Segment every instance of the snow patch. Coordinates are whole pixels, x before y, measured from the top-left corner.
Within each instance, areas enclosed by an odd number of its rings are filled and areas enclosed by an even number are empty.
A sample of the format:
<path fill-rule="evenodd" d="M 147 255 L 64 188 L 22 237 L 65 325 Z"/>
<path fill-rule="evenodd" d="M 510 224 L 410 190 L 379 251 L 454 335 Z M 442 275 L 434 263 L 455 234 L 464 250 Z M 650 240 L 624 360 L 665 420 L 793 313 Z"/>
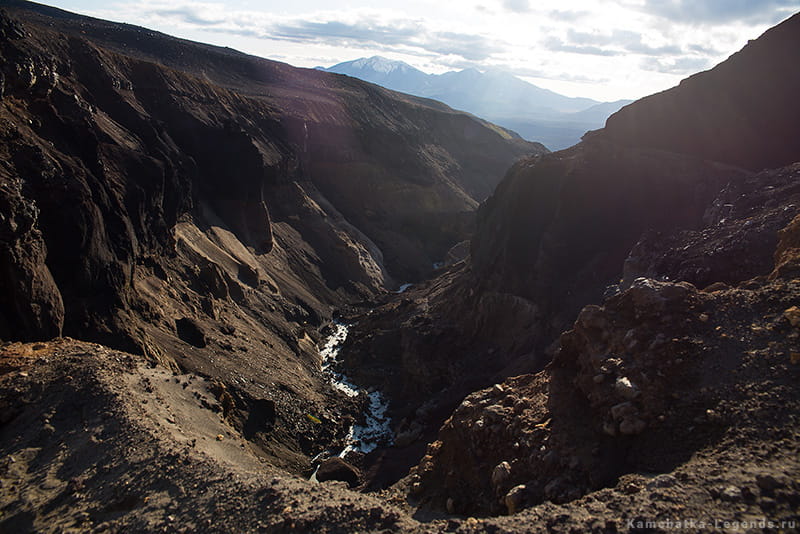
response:
<path fill-rule="evenodd" d="M 406 71 L 411 68 L 410 65 L 400 61 L 391 60 L 380 56 L 376 56 L 369 58 L 363 58 L 353 62 L 353 67 L 360 69 L 364 69 L 368 68 L 376 72 L 385 73 L 387 74 L 398 70 L 401 71 Z"/>

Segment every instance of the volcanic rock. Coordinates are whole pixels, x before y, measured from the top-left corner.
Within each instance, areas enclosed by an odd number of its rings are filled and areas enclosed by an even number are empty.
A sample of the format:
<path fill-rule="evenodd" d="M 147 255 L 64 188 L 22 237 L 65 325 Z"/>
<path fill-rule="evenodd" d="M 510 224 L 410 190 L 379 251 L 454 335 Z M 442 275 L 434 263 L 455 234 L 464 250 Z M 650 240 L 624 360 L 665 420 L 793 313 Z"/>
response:
<path fill-rule="evenodd" d="M 346 482 L 350 488 L 358 486 L 361 479 L 361 474 L 358 469 L 341 458 L 337 457 L 333 457 L 326 460 L 321 463 L 316 473 L 316 477 L 319 482 L 323 482 L 333 480 Z"/>
<path fill-rule="evenodd" d="M 443 508 L 445 496 L 456 498 L 465 508 L 488 515 L 504 512 L 490 488 L 496 487 L 500 465 L 510 466 L 502 482 L 508 487 L 525 485 L 526 507 L 546 499 L 565 503 L 606 485 L 615 485 L 623 474 L 645 471 L 671 472 L 695 453 L 711 459 L 725 457 L 735 448 L 738 461 L 759 463 L 757 450 L 783 431 L 799 407 L 800 398 L 789 385 L 798 370 L 787 355 L 793 340 L 782 333 L 791 328 L 781 312 L 800 295 L 798 280 L 765 282 L 766 276 L 738 287 L 712 293 L 700 291 L 688 284 L 640 280 L 631 288 L 590 309 L 592 316 L 604 315 L 604 322 L 579 320 L 560 337 L 554 361 L 541 373 L 508 379 L 500 388 L 493 387 L 469 395 L 442 426 L 436 441 L 411 475 L 419 486 L 415 495 L 428 506 Z M 720 489 L 723 501 L 740 502 L 743 494 L 738 485 Z M 676 475 L 662 475 L 647 486 L 659 489 L 675 487 Z M 524 408 L 514 413 L 497 409 L 520 397 L 528 399 Z M 599 367 L 619 375 L 616 381 L 594 381 Z M 698 309 L 714 317 L 713 323 L 697 319 Z M 761 486 L 772 487 L 772 480 L 761 474 Z M 627 384 L 637 383 L 638 394 L 633 397 Z M 796 447 L 798 435 L 792 432 L 789 448 Z M 768 405 L 772 415 L 767 419 L 759 415 Z M 631 332 L 641 342 L 630 349 Z M 790 233 L 781 232 L 783 248 Z M 748 325 L 747 333 L 740 330 L 742 322 Z"/>

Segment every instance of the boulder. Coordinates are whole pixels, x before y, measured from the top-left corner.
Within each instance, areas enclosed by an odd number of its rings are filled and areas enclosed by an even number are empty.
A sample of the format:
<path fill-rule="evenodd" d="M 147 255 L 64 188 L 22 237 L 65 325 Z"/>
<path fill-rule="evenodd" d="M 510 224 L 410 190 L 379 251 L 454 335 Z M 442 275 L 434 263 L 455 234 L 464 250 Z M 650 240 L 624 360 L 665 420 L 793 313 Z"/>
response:
<path fill-rule="evenodd" d="M 205 331 L 201 324 L 195 319 L 187 317 L 183 317 L 176 321 L 176 330 L 179 338 L 189 344 L 199 348 L 204 348 L 207 344 L 207 340 Z"/>

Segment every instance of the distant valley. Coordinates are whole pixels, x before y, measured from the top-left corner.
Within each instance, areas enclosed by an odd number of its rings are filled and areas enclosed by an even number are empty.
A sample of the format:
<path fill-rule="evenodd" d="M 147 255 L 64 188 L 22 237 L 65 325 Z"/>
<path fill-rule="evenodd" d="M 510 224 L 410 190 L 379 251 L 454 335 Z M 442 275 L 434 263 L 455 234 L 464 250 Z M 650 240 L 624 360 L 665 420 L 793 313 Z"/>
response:
<path fill-rule="evenodd" d="M 609 116 L 632 101 L 628 100 L 602 102 L 587 98 L 568 97 L 534 85 L 506 72 L 468 69 L 437 74 L 428 74 L 404 62 L 375 56 L 341 63 L 328 68 L 318 67 L 319 70 L 347 75 L 397 91 L 441 101 L 454 108 L 468 112 L 515 131 L 528 140 L 540 142 L 553 151 L 576 145 L 587 131 L 602 128 Z"/>

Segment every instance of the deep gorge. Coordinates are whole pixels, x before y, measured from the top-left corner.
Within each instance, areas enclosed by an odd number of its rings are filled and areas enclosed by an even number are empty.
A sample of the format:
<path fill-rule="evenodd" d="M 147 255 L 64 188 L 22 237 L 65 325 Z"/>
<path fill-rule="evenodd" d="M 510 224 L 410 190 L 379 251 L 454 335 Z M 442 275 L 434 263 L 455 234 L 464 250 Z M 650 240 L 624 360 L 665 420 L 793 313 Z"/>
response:
<path fill-rule="evenodd" d="M 474 116 L 347 77 L 288 65 L 17 0 L 0 5 L 0 448 L 0 528 L 23 532 L 65 529 L 298 532 L 387 531 L 419 532 L 632 531 L 625 520 L 683 513 L 734 520 L 743 513 L 795 520 L 800 500 L 798 452 L 798 210 L 800 191 L 798 16 L 791 17 L 715 68 L 624 108 L 571 149 L 554 153 Z M 356 452 L 357 427 L 379 392 L 389 404 L 384 423 L 379 402 L 374 407 L 383 437 Z M 337 372 L 364 391 L 354 396 Z M 323 458 L 346 457 L 323 468 Z"/>

